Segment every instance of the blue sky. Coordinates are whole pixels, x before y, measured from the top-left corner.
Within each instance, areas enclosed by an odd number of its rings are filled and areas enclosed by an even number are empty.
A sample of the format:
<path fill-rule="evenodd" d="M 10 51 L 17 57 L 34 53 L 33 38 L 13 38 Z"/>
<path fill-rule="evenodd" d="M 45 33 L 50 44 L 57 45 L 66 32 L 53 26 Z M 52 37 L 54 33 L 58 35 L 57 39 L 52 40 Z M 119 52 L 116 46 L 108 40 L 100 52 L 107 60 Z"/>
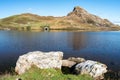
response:
<path fill-rule="evenodd" d="M 120 0 L 0 0 L 0 18 L 4 18 L 12 15 L 24 13 L 32 13 L 37 14 L 43 16 L 65 16 L 70 12 L 72 11 L 75 6 L 79 6 L 85 9 L 89 12 L 98 16 L 103 17 L 101 18 L 106 18 L 113 22 L 120 22 Z"/>

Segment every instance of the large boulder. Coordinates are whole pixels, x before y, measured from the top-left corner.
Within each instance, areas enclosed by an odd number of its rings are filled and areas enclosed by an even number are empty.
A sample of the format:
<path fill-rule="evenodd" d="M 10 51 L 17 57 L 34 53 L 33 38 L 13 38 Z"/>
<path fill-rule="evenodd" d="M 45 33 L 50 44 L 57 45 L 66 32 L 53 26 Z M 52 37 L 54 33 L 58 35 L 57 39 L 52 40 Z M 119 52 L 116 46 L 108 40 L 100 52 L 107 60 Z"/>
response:
<path fill-rule="evenodd" d="M 33 66 L 35 66 L 41 69 L 53 68 L 57 69 L 55 68 L 60 69 L 61 69 L 62 64 L 63 52 L 44 52 L 37 51 L 33 52 L 30 52 L 19 57 L 19 58 L 16 64 L 15 71 L 19 74 L 23 74 L 24 73 Z"/>
<path fill-rule="evenodd" d="M 107 68 L 106 70 L 107 66 L 106 65 L 95 61 L 87 60 L 87 61 L 80 63 L 75 66 L 75 72 L 78 74 L 87 74 L 91 76 L 96 79 L 99 79 L 97 78 L 102 79 L 104 78 L 103 75 L 103 74 L 107 72 Z"/>

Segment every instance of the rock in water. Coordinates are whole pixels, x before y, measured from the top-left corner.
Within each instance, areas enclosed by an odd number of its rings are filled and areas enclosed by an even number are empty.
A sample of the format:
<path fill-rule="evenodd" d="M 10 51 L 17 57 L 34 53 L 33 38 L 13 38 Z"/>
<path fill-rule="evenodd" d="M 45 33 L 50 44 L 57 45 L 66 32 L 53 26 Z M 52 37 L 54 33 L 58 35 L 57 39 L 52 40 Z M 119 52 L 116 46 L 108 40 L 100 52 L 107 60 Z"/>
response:
<path fill-rule="evenodd" d="M 41 69 L 53 68 L 57 69 L 55 68 L 60 69 L 61 69 L 62 64 L 63 52 L 46 52 L 36 51 L 34 52 L 30 52 L 19 57 L 19 58 L 16 64 L 15 71 L 16 72 L 19 74 L 22 74 L 26 72 L 26 70 L 30 69 L 32 66 L 35 66 Z"/>
<path fill-rule="evenodd" d="M 106 65 L 95 61 L 87 60 L 87 61 L 80 63 L 75 66 L 75 72 L 78 74 L 87 74 L 91 76 L 96 79 L 99 79 L 97 78 L 102 79 L 104 78 L 103 75 L 103 74 L 107 72 L 107 68 L 106 70 L 107 66 Z"/>

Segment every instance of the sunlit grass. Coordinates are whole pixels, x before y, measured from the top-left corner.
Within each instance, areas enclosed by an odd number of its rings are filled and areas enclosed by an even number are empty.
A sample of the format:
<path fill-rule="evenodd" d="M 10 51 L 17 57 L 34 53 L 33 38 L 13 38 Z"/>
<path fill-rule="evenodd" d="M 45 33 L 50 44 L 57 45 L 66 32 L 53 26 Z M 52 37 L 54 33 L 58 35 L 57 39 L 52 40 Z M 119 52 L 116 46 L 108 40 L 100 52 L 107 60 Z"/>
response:
<path fill-rule="evenodd" d="M 65 74 L 62 73 L 61 70 L 49 69 L 43 69 L 43 70 L 36 68 L 32 68 L 24 74 L 19 76 L 20 75 L 12 75 L 8 74 L 1 76 L 0 75 L 0 80 L 14 80 L 18 79 L 25 80 L 93 80 L 90 76 L 86 75 L 79 75 Z"/>

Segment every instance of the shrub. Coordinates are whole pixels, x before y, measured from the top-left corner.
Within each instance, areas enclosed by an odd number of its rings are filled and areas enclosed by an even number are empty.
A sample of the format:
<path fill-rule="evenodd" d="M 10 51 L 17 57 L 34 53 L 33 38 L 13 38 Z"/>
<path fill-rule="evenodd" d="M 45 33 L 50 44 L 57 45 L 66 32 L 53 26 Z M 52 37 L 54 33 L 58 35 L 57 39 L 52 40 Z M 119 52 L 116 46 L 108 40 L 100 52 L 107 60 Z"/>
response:
<path fill-rule="evenodd" d="M 95 24 L 95 22 L 91 19 L 87 19 L 87 23 Z"/>

